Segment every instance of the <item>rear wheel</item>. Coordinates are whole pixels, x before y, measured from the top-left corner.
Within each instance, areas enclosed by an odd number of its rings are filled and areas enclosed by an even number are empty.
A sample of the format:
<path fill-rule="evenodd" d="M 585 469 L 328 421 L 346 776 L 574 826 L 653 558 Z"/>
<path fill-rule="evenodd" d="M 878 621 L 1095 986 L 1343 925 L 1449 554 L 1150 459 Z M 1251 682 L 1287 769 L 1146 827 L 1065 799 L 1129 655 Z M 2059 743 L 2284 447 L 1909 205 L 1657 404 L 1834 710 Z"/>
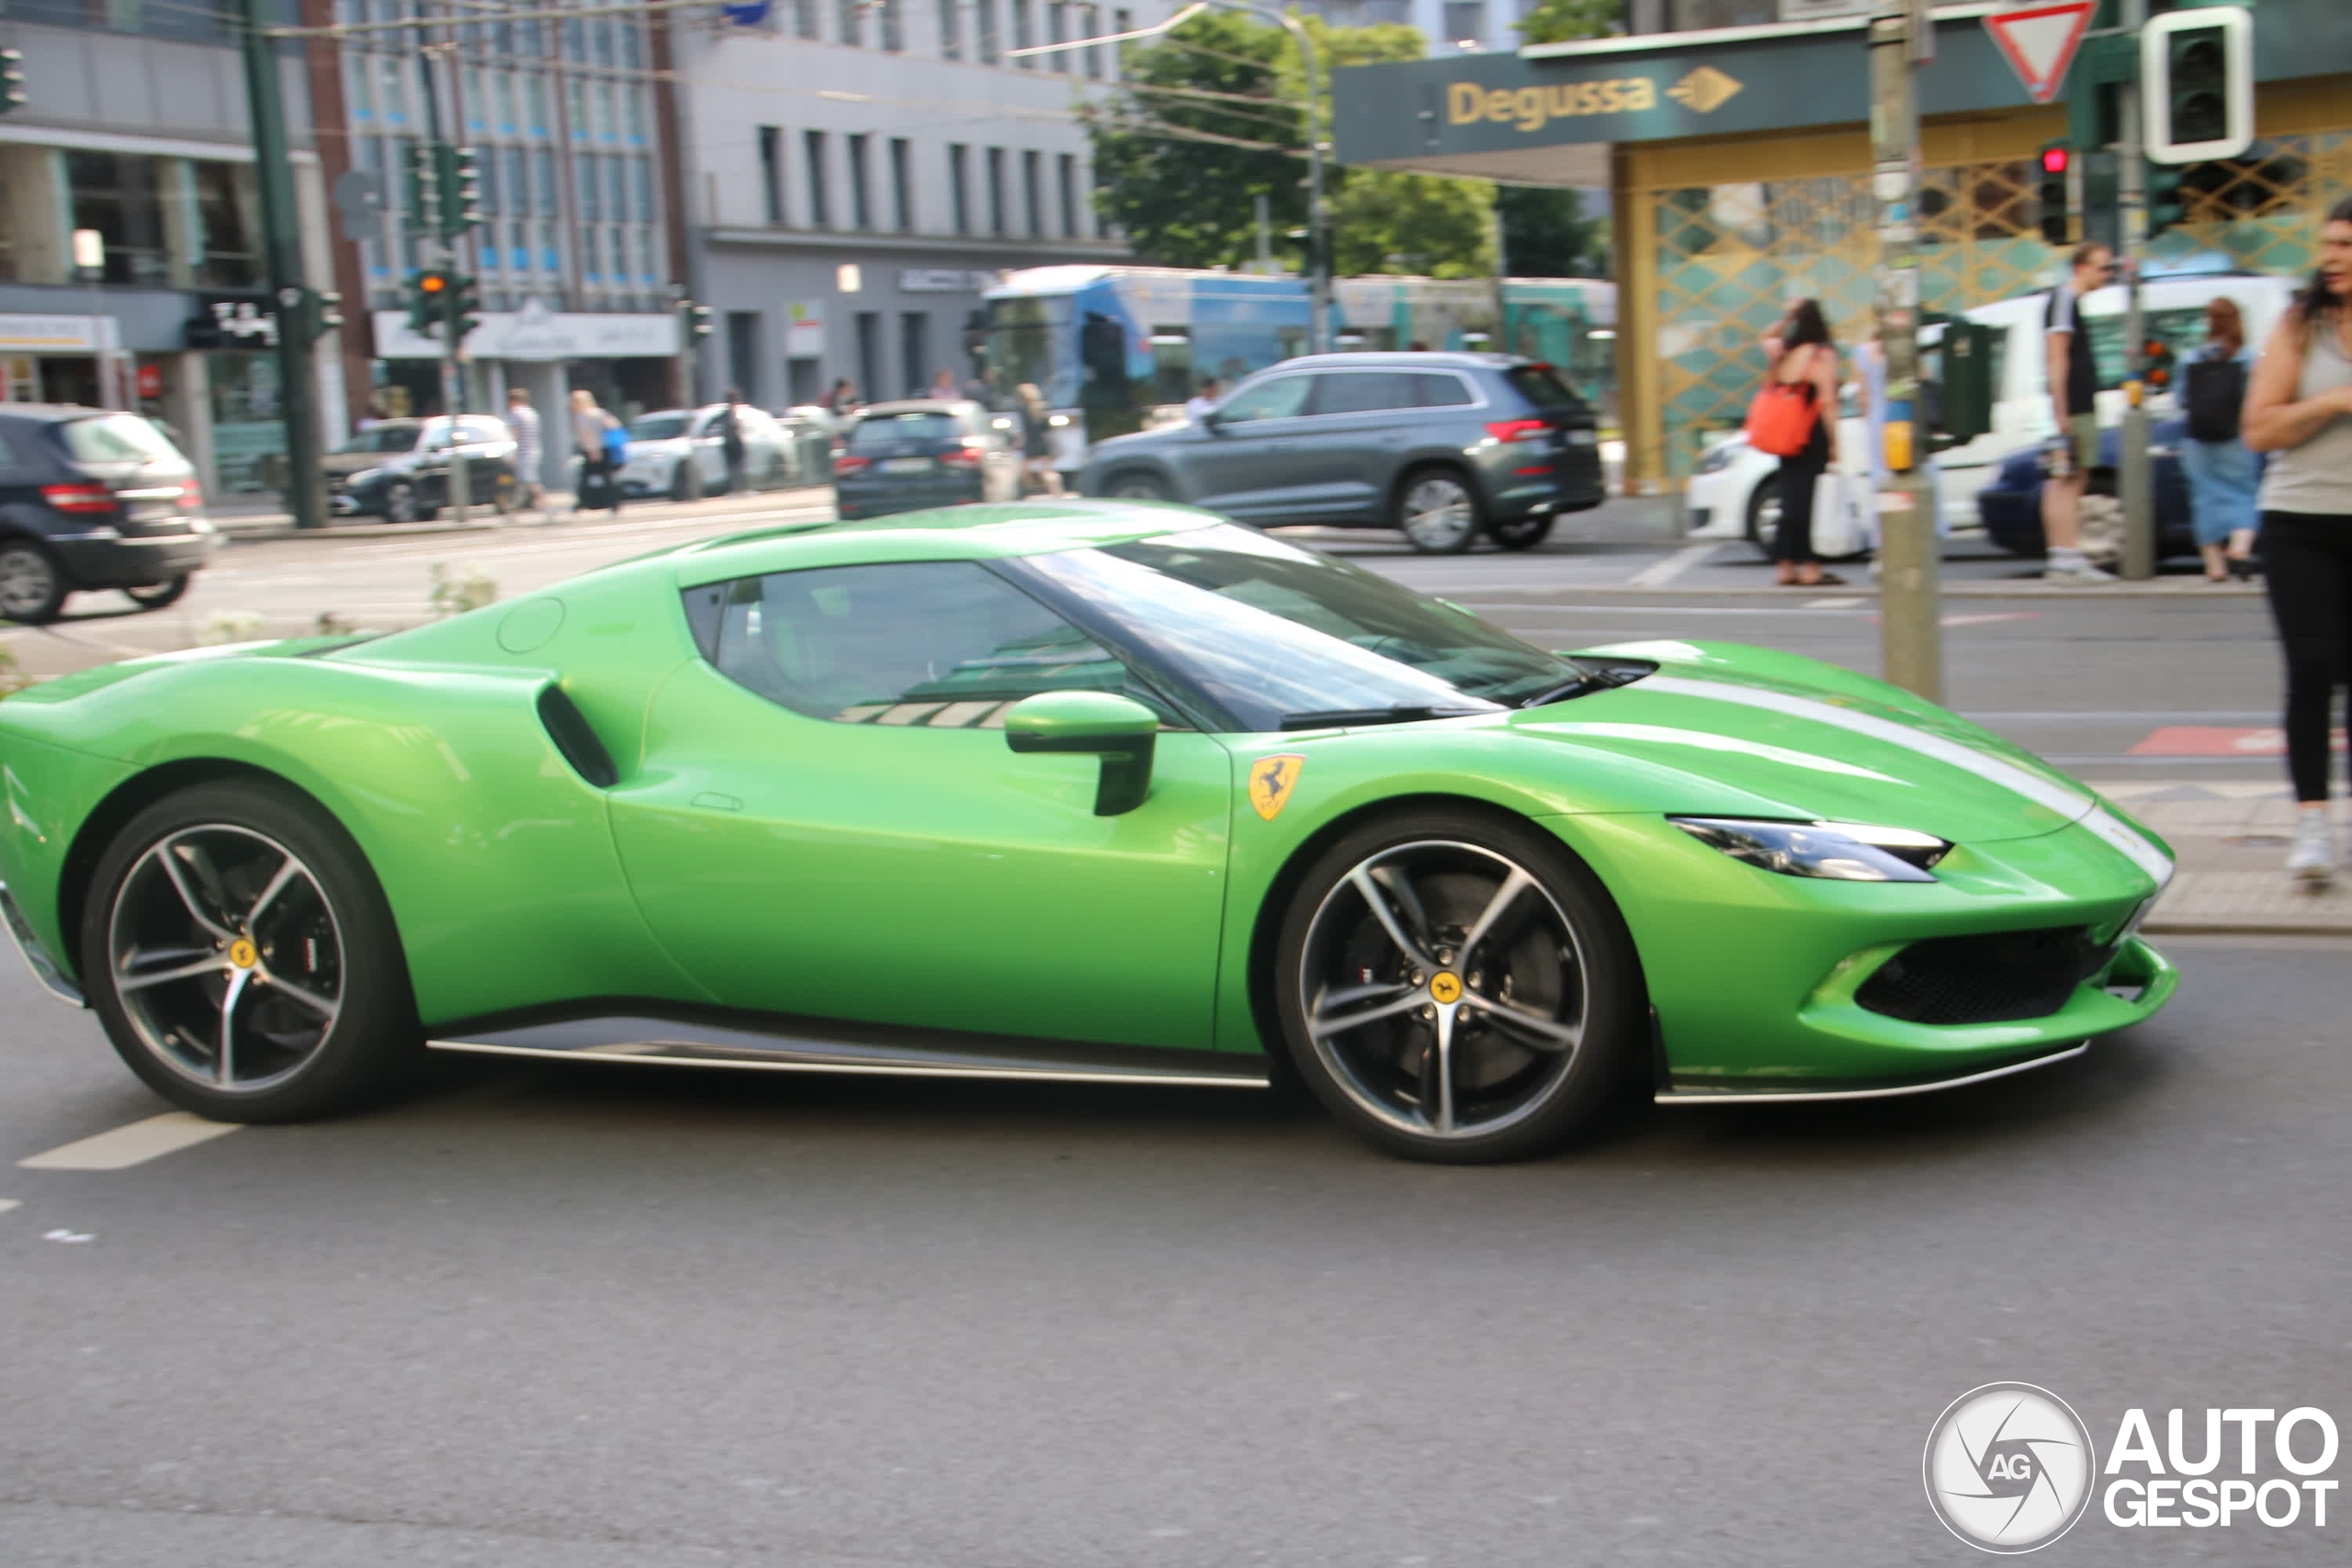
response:
<path fill-rule="evenodd" d="M 124 589 L 126 595 L 143 609 L 160 609 L 176 602 L 187 592 L 191 581 L 191 574 L 183 574 L 165 582 Z"/>
<path fill-rule="evenodd" d="M 1773 559 L 1781 511 L 1778 484 L 1769 476 L 1751 491 L 1746 513 L 1745 536 L 1765 559 Z"/>
<path fill-rule="evenodd" d="M 383 516 L 387 522 L 394 524 L 410 524 L 421 520 L 420 502 L 415 485 L 404 480 L 396 480 L 388 485 L 383 499 Z"/>
<path fill-rule="evenodd" d="M 1162 502 L 1173 499 L 1166 484 L 1152 475 L 1140 472 L 1120 474 L 1110 482 L 1107 492 L 1111 498 Z"/>
<path fill-rule="evenodd" d="M 56 619 L 70 591 L 58 563 L 46 548 L 28 539 L 16 538 L 0 541 L 0 617 L 28 624 L 41 624 Z"/>
<path fill-rule="evenodd" d="M 1464 476 L 1454 469 L 1423 469 L 1408 476 L 1399 490 L 1394 510 L 1394 523 L 1418 552 L 1432 554 L 1456 554 L 1467 550 L 1475 541 L 1481 522 L 1478 498 Z"/>
<path fill-rule="evenodd" d="M 1507 522 L 1498 521 L 1489 525 L 1489 535 L 1502 549 L 1516 551 L 1529 549 L 1543 542 L 1553 531 L 1555 519 L 1552 514 L 1533 514 Z"/>
<path fill-rule="evenodd" d="M 1277 953 L 1276 998 L 1289 1059 L 1323 1105 L 1358 1134 L 1393 1154 L 1432 1162 L 1483 1163 L 1538 1156 L 1562 1146 L 1611 1106 L 1637 1056 L 1645 995 L 1631 942 L 1606 891 L 1575 858 L 1535 829 L 1498 817 L 1403 811 L 1353 830 L 1317 860 L 1286 910 Z"/>
<path fill-rule="evenodd" d="M 79 935 L 85 987 L 119 1055 L 154 1091 L 184 1109 L 213 1120 L 254 1122 L 299 1121 L 356 1108 L 385 1093 L 422 1050 L 407 975 L 389 908 L 370 868 L 339 826 L 306 797 L 278 784 L 260 781 L 203 784 L 171 795 L 139 814 L 100 857 Z"/>

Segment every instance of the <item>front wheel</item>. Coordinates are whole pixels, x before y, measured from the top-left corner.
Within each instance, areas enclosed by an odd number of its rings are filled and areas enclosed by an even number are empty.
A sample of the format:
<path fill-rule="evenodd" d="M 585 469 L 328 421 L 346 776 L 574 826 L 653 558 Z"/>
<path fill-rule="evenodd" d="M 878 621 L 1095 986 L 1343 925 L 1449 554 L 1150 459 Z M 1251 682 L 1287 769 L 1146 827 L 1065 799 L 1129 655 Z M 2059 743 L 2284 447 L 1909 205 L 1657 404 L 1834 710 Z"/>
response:
<path fill-rule="evenodd" d="M 20 538 L 0 543 L 0 617 L 33 626 L 56 619 L 70 591 L 55 558 L 40 545 Z"/>
<path fill-rule="evenodd" d="M 1172 498 L 1167 486 L 1154 476 L 1142 473 L 1121 474 L 1111 482 L 1108 492 L 1111 498 L 1165 502 Z"/>
<path fill-rule="evenodd" d="M 123 591 L 139 607 L 150 610 L 164 608 L 176 602 L 187 592 L 191 581 L 191 574 L 183 574 L 162 583 L 128 588 Z"/>
<path fill-rule="evenodd" d="M 388 523 L 404 525 L 420 521 L 420 504 L 416 486 L 407 481 L 393 481 L 385 490 L 381 513 Z"/>
<path fill-rule="evenodd" d="M 180 1108 L 219 1122 L 268 1122 L 305 1120 L 356 1108 L 385 1093 L 422 1051 L 404 962 L 389 908 L 374 875 L 342 828 L 305 795 L 270 781 L 199 784 L 166 797 L 137 815 L 99 858 L 78 932 L 85 987 L 119 1055 L 150 1088 Z"/>
<path fill-rule="evenodd" d="M 1496 522 L 1489 526 L 1489 533 L 1498 546 L 1505 550 L 1521 551 L 1532 548 L 1550 536 L 1555 525 L 1554 515 L 1538 513 L 1505 522 Z"/>
<path fill-rule="evenodd" d="M 1467 550 L 1475 540 L 1481 522 L 1478 499 L 1462 474 L 1449 470 L 1425 470 L 1408 477 L 1397 496 L 1393 522 L 1418 552 L 1429 554 L 1457 554 Z"/>
<path fill-rule="evenodd" d="M 1766 560 L 1773 560 L 1781 513 L 1778 482 L 1773 477 L 1768 476 L 1752 491 L 1747 508 L 1744 532 L 1747 540 Z"/>
<path fill-rule="evenodd" d="M 1342 1122 L 1378 1147 L 1410 1159 L 1487 1164 L 1557 1150 L 1608 1110 L 1638 1053 L 1645 993 L 1629 936 L 1604 888 L 1565 848 L 1526 824 L 1479 815 L 1409 811 L 1371 822 L 1337 841 L 1311 868 L 1284 913 L 1276 958 L 1276 998 L 1287 1055 L 1317 1098 Z"/>

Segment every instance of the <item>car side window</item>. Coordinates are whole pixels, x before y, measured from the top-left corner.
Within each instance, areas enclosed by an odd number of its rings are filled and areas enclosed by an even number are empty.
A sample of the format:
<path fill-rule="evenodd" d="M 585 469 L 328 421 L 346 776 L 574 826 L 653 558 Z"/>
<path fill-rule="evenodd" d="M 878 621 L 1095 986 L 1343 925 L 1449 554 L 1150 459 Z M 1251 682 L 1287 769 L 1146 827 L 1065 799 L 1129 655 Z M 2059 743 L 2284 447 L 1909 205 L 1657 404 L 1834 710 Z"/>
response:
<path fill-rule="evenodd" d="M 1411 374 L 1408 378 L 1413 384 L 1416 404 L 1422 407 L 1469 406 L 1476 400 L 1463 378 L 1451 374 L 1429 372 Z"/>
<path fill-rule="evenodd" d="M 1286 375 L 1238 390 L 1216 411 L 1220 423 L 1236 423 L 1299 415 L 1304 410 L 1313 378 L 1303 375 Z"/>
<path fill-rule="evenodd" d="M 820 568 L 763 575 L 686 591 L 685 611 L 705 655 L 728 678 L 791 711 L 829 721 L 950 728 L 1001 728 L 1004 710 L 1023 696 L 1054 690 L 1099 690 L 1135 696 L 1167 716 L 1167 705 L 1141 686 L 1119 660 L 1052 610 L 975 562 L 948 561 Z"/>
<path fill-rule="evenodd" d="M 1310 412 L 1318 415 L 1363 413 L 1415 407 L 1415 395 L 1410 378 L 1402 373 L 1386 371 L 1343 371 L 1315 376 L 1316 391 Z"/>
<path fill-rule="evenodd" d="M 467 417 L 461 423 L 464 441 L 469 444 L 486 444 L 502 442 L 509 438 L 509 433 L 501 421 L 479 417 Z"/>

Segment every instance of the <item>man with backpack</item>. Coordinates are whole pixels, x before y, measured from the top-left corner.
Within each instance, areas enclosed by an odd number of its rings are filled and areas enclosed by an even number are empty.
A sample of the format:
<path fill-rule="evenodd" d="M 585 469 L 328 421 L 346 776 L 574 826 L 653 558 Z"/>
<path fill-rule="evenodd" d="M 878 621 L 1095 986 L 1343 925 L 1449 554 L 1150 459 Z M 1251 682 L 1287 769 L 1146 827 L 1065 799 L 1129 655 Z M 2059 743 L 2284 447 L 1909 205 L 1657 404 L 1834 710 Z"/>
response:
<path fill-rule="evenodd" d="M 2068 280 L 2050 294 L 2045 320 L 2046 377 L 2059 437 L 2041 490 L 2041 506 L 2048 554 L 2045 580 L 2071 583 L 2110 583 L 2112 575 L 2088 563 L 2080 547 L 2083 504 L 2090 468 L 2098 458 L 2097 372 L 2081 310 L 2082 297 L 2112 282 L 2118 268 L 2110 247 L 2097 242 L 2085 242 L 2072 251 Z"/>
<path fill-rule="evenodd" d="M 2240 439 L 2240 422 L 2253 355 L 2245 340 L 2244 320 L 2234 300 L 2218 296 L 2206 306 L 2207 342 L 2183 367 L 2181 400 L 2188 427 L 2180 456 L 2190 490 L 2192 522 L 2209 582 L 2252 575 L 2251 552 L 2256 526 L 2260 460 Z"/>

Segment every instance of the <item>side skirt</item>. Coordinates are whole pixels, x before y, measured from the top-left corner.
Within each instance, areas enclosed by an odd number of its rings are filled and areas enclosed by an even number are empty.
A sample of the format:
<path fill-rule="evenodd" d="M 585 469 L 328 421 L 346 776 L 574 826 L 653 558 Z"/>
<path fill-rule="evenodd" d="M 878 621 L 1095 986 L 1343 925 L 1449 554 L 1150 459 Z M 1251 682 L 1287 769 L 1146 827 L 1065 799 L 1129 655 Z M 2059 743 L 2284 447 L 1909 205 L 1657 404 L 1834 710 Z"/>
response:
<path fill-rule="evenodd" d="M 1112 1046 L 916 1028 L 901 1028 L 807 1018 L 739 1014 L 707 1015 L 650 1009 L 537 1021 L 481 1021 L 491 1027 L 458 1025 L 433 1033 L 425 1043 L 434 1050 L 479 1055 L 798 1073 L 1137 1084 L 1162 1087 L 1267 1089 L 1271 1081 L 1263 1057 L 1215 1051 Z"/>
<path fill-rule="evenodd" d="M 1781 1090 L 1702 1087 L 1687 1084 L 1664 1088 L 1654 1095 L 1654 1103 L 1666 1104 L 1798 1103 L 1884 1099 L 1935 1092 L 1998 1079 L 2080 1056 L 2088 1050 L 2088 1041 L 2058 1051 L 1962 1075 L 1838 1088 L 1810 1086 Z"/>

